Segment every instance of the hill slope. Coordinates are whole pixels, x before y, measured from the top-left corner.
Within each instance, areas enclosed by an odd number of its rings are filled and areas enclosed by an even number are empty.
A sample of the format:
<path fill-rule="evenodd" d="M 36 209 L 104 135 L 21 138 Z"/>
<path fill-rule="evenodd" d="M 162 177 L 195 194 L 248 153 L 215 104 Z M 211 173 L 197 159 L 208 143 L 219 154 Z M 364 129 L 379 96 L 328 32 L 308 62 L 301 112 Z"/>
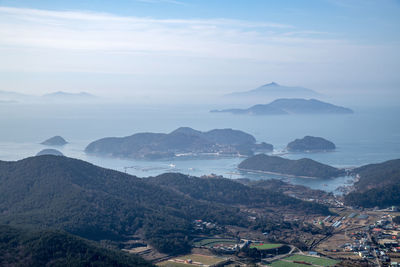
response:
<path fill-rule="evenodd" d="M 141 229 L 148 241 L 161 251 L 168 252 L 180 252 L 189 250 L 187 237 L 192 229 L 191 221 L 195 219 L 201 219 L 216 222 L 222 224 L 243 224 L 245 221 L 237 209 L 212 203 L 205 203 L 185 196 L 159 186 L 147 183 L 139 178 L 119 172 L 98 167 L 83 161 L 65 157 L 45 155 L 26 159 L 14 162 L 0 162 L 0 223 L 27 225 L 38 228 L 53 228 L 62 229 L 85 238 L 96 240 L 104 239 L 121 240 Z M 174 246 L 168 244 L 172 242 Z"/>
<path fill-rule="evenodd" d="M 135 266 L 153 266 L 138 257 L 119 251 L 111 250 L 100 247 L 94 243 L 63 232 L 55 231 L 35 231 L 17 228 L 5 225 L 0 225 L 0 265 L 3 266 L 118 266 L 122 267 Z"/>
<path fill-rule="evenodd" d="M 344 171 L 333 167 L 328 165 L 323 164 L 310 159 L 305 158 L 297 160 L 292 160 L 279 157 L 275 156 L 270 156 L 263 154 L 258 154 L 243 161 L 239 164 L 238 168 L 243 170 L 254 171 L 259 171 L 270 172 L 289 175 L 310 177 L 321 178 L 326 178 L 337 177 L 344 174 Z"/>
<path fill-rule="evenodd" d="M 373 207 L 377 206 L 382 207 L 386 207 L 394 205 L 400 205 L 400 159 L 396 159 L 377 164 L 371 164 L 360 167 L 353 170 L 353 174 L 358 174 L 360 178 L 354 185 L 356 191 L 354 191 L 345 196 L 346 204 L 367 207 Z"/>

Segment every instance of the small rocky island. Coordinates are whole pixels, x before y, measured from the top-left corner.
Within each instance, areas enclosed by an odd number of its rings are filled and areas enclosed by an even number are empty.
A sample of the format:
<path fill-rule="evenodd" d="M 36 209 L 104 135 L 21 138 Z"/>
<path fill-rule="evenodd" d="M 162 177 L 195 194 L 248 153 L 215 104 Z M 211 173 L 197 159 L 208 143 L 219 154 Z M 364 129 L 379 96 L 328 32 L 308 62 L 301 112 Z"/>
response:
<path fill-rule="evenodd" d="M 238 169 L 246 171 L 255 171 L 276 174 L 300 177 L 309 178 L 327 178 L 338 177 L 345 174 L 345 170 L 340 169 L 306 158 L 295 160 L 286 159 L 281 157 L 274 156 L 270 156 L 263 154 L 258 154 L 247 159 L 243 161 L 239 164 Z"/>
<path fill-rule="evenodd" d="M 234 114 L 257 115 L 278 115 L 301 114 L 311 114 L 315 115 L 322 114 L 349 114 L 354 113 L 351 109 L 343 107 L 320 101 L 316 99 L 312 99 L 292 98 L 281 98 L 283 99 L 278 99 L 268 104 L 258 104 L 246 109 L 231 109 L 215 110 L 211 110 L 211 112 L 225 112 Z"/>
<path fill-rule="evenodd" d="M 328 151 L 332 151 L 336 149 L 336 147 L 334 143 L 321 137 L 305 136 L 305 137 L 301 139 L 297 139 L 293 141 L 288 144 L 286 150 L 292 152 L 309 152 Z"/>
<path fill-rule="evenodd" d="M 42 150 L 36 154 L 36 156 L 49 155 L 60 156 L 64 156 L 63 153 L 58 150 L 54 149 L 44 149 Z"/>
<path fill-rule="evenodd" d="M 68 143 L 63 137 L 59 136 L 54 136 L 42 142 L 41 144 L 51 146 L 62 146 Z"/>
<path fill-rule="evenodd" d="M 86 147 L 85 152 L 89 154 L 124 158 L 145 159 L 161 159 L 177 157 L 222 156 L 239 156 L 243 155 L 247 156 L 252 155 L 256 152 L 269 152 L 273 150 L 273 146 L 264 142 L 257 144 L 255 138 L 251 135 L 242 131 L 230 129 L 216 129 L 205 132 L 200 131 L 187 127 L 181 127 L 169 133 L 139 133 L 125 137 L 111 137 L 105 138 L 92 142 Z"/>

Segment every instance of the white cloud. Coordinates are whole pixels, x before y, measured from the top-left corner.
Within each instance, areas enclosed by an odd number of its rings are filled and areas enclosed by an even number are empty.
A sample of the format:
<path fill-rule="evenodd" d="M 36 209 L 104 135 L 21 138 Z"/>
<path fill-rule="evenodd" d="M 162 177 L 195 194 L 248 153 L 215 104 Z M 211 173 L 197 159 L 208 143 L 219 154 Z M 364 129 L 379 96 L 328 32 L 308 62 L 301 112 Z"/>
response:
<path fill-rule="evenodd" d="M 32 9 L 0 7 L 0 72 L 62 72 L 103 73 L 142 76 L 140 87 L 147 88 L 156 87 L 154 77 L 163 77 L 163 85 L 178 90 L 185 90 L 190 82 L 198 83 L 197 88 L 209 87 L 212 83 L 221 85 L 225 81 L 227 85 L 220 90 L 231 91 L 233 86 L 242 81 L 268 82 L 274 80 L 280 82 L 281 80 L 305 86 L 310 85 L 310 81 L 321 84 L 337 79 L 350 82 L 362 79 L 396 79 L 395 69 L 399 69 L 397 46 L 374 46 L 354 44 L 346 40 L 331 39 L 329 33 L 297 28 L 292 25 L 269 22 L 258 22 L 224 19 L 164 19 L 118 16 L 112 14 L 76 11 L 55 11 Z M 184 75 L 187 81 L 184 85 L 174 82 L 179 75 Z M 19 89 L 11 83 L 3 84 L 4 89 Z M 134 87 L 140 85 L 129 79 L 125 87 Z M 38 83 L 32 87 L 41 87 L 43 83 Z M 103 86 L 95 83 L 93 87 Z"/>
<path fill-rule="evenodd" d="M 122 17 L 108 14 L 64 11 L 53 11 L 0 7 L 0 45 L 16 47 L 36 47 L 71 50 L 76 49 L 126 51 L 158 52 L 175 51 L 192 53 L 198 56 L 215 56 L 219 54 L 226 56 L 230 46 L 234 51 L 239 46 L 257 42 L 261 45 L 266 42 L 272 42 L 274 34 L 265 29 L 276 29 L 280 30 L 293 27 L 288 25 L 260 22 L 262 23 L 223 19 L 196 20 L 162 19 L 127 17 Z M 233 51 L 232 57 L 243 56 Z"/>

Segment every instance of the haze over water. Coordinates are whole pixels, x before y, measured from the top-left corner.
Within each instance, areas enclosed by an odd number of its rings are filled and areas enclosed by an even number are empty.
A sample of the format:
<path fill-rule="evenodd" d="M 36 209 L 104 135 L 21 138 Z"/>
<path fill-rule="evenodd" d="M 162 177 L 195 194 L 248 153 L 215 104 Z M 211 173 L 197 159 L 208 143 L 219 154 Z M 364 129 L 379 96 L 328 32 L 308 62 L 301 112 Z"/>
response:
<path fill-rule="evenodd" d="M 252 174 L 240 172 L 235 168 L 244 158 L 195 159 L 152 161 L 116 159 L 86 155 L 83 150 L 91 142 L 100 138 L 115 136 L 126 136 L 141 132 L 157 132 L 168 133 L 181 126 L 187 126 L 199 130 L 206 131 L 217 128 L 231 128 L 241 130 L 254 135 L 258 142 L 266 142 L 274 145 L 274 154 L 293 159 L 306 157 L 338 167 L 351 167 L 380 162 L 400 157 L 400 125 L 397 118 L 400 108 L 366 107 L 356 109 L 354 114 L 346 115 L 289 115 L 267 116 L 239 116 L 223 113 L 210 113 L 208 106 L 176 106 L 172 108 L 167 106 L 156 106 L 138 107 L 126 104 L 98 104 L 76 105 L 67 104 L 57 105 L 17 104 L 2 104 L 0 108 L 0 124 L 2 128 L 0 135 L 0 160 L 17 160 L 34 155 L 47 146 L 39 145 L 42 141 L 55 135 L 62 135 L 69 143 L 63 147 L 57 148 L 67 156 L 82 159 L 104 167 L 125 171 L 124 167 L 129 167 L 126 172 L 142 177 L 152 176 L 171 171 L 199 176 L 213 173 L 227 177 L 234 178 L 269 179 L 276 176 L 261 174 Z M 332 141 L 337 145 L 336 152 L 318 153 L 285 153 L 284 149 L 287 143 L 297 138 L 301 138 L 306 135 L 320 136 Z M 340 178 L 329 181 L 312 181 L 304 179 L 290 178 L 289 181 L 327 190 L 333 190 L 348 179 Z"/>

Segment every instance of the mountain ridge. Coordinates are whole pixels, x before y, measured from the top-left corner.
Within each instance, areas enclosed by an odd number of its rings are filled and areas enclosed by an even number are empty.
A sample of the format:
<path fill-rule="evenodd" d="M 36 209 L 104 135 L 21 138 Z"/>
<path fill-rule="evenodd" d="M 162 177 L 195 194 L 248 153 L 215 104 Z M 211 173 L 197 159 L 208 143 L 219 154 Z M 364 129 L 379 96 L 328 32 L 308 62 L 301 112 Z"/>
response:
<path fill-rule="evenodd" d="M 267 104 L 260 104 L 254 105 L 246 109 L 242 109 L 236 108 L 232 109 L 212 110 L 210 112 L 222 113 L 222 112 L 235 114 L 236 115 L 278 115 L 301 114 L 350 114 L 355 113 L 351 109 L 335 105 L 315 99 L 291 98 L 281 98 L 273 101 Z"/>

